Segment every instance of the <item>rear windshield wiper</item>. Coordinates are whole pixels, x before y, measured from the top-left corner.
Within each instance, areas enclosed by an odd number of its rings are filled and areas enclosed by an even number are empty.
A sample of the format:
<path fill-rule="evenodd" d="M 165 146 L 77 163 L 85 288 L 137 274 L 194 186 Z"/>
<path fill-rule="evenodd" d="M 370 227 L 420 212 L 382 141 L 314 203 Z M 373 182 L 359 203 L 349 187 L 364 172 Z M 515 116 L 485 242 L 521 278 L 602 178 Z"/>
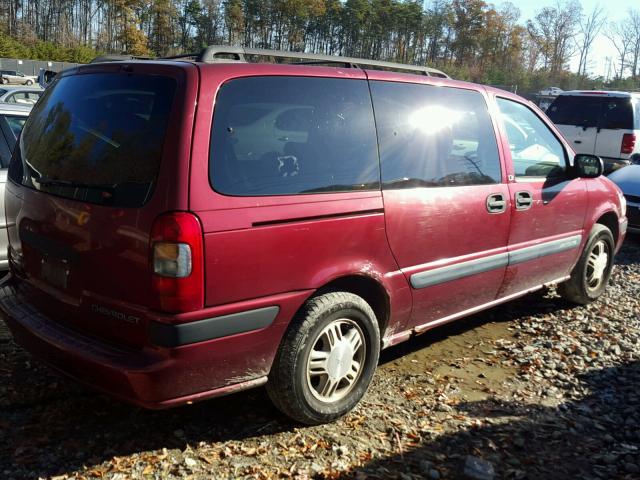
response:
<path fill-rule="evenodd" d="M 113 192 L 117 186 L 117 184 L 91 184 L 85 183 L 66 180 L 55 179 L 47 177 L 42 176 L 35 179 L 35 181 L 41 185 L 48 186 L 60 186 L 72 188 L 81 188 L 99 190 Z"/>

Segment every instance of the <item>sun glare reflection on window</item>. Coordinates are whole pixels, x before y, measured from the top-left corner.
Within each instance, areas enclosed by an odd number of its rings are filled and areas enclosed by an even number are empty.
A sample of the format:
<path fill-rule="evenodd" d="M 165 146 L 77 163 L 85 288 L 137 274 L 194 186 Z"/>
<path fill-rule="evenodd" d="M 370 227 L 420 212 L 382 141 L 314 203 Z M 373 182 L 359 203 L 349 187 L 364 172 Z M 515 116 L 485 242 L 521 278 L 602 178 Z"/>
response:
<path fill-rule="evenodd" d="M 413 129 L 417 129 L 428 135 L 435 134 L 446 128 L 451 128 L 462 119 L 463 112 L 439 105 L 432 105 L 414 111 L 408 118 L 408 123 Z"/>

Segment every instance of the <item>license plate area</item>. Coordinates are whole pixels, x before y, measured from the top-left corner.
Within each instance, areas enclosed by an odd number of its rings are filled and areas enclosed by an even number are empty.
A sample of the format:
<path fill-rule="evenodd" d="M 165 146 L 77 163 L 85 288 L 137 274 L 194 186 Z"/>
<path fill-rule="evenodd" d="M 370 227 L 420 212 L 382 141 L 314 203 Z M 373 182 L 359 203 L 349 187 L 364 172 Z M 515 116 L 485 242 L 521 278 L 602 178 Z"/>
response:
<path fill-rule="evenodd" d="M 44 257 L 42 261 L 41 279 L 52 286 L 62 289 L 66 289 L 68 284 L 69 269 L 66 261 L 53 258 L 48 258 Z"/>

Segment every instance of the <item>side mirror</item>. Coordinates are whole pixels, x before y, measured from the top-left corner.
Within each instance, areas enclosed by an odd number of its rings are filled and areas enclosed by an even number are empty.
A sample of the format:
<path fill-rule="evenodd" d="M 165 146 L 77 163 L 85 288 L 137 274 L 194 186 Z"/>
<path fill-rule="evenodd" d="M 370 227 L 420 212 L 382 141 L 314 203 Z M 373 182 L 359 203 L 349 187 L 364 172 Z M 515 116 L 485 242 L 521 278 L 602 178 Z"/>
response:
<path fill-rule="evenodd" d="M 636 153 L 631 156 L 630 159 L 631 164 L 638 165 L 640 165 L 640 153 Z"/>
<path fill-rule="evenodd" d="M 604 171 L 604 164 L 601 158 L 595 155 L 587 154 L 577 154 L 574 158 L 574 167 L 577 177 L 582 178 L 595 178 L 602 175 Z"/>

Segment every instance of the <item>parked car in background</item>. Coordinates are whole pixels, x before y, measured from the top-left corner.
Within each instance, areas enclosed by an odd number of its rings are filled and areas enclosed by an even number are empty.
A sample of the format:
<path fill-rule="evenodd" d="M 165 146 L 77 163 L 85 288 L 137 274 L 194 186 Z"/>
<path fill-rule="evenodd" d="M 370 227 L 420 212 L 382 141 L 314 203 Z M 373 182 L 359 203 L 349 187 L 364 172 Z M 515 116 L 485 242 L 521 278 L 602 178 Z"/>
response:
<path fill-rule="evenodd" d="M 1 84 L 6 84 L 33 85 L 37 82 L 37 77 L 33 76 L 26 75 L 21 72 L 14 70 L 0 70 L 1 80 Z"/>
<path fill-rule="evenodd" d="M 602 175 L 602 160 L 592 155 L 577 155 L 544 114 L 524 99 L 503 90 L 452 80 L 436 69 L 349 58 L 210 46 L 194 62 L 162 60 L 95 63 L 60 72 L 34 108 L 12 158 L 5 200 L 9 226 L 11 274 L 0 297 L 0 309 L 17 342 L 73 377 L 127 401 L 155 409 L 178 405 L 265 384 L 276 407 L 307 425 L 331 421 L 350 411 L 367 391 L 382 349 L 442 324 L 555 283 L 567 300 L 585 305 L 602 295 L 626 231 L 624 200 L 618 188 Z M 303 58 L 305 64 L 247 63 L 244 56 Z"/>
<path fill-rule="evenodd" d="M 540 96 L 556 96 L 563 92 L 563 90 L 558 87 L 549 87 L 547 88 L 539 91 L 538 94 Z"/>
<path fill-rule="evenodd" d="M 627 216 L 629 224 L 628 228 L 630 232 L 640 233 L 640 165 L 630 165 L 615 171 L 609 175 L 609 179 L 616 183 L 622 191 L 627 202 Z"/>
<path fill-rule="evenodd" d="M 601 157 L 605 164 L 605 174 L 631 163 L 631 157 L 640 153 L 640 98 L 640 93 L 596 91 L 568 91 L 559 95 L 546 112 L 549 117 L 558 127 L 570 143 L 576 152 L 594 154 Z"/>
<path fill-rule="evenodd" d="M 32 87 L 19 87 L 3 85 L 4 86 L 0 86 L 0 102 L 31 105 L 35 104 L 40 97 L 43 91 L 43 89 L 38 86 Z"/>
<path fill-rule="evenodd" d="M 8 244 L 4 202 L 4 194 L 7 177 L 7 170 L 15 144 L 23 126 L 26 121 L 31 110 L 31 106 L 4 104 L 0 103 L 0 271 L 5 271 L 8 267 L 7 253 L 8 249 Z"/>
<path fill-rule="evenodd" d="M 57 72 L 49 70 L 41 69 L 40 70 L 38 77 L 38 84 L 41 88 L 45 88 L 54 80 L 56 75 L 57 75 Z"/>

